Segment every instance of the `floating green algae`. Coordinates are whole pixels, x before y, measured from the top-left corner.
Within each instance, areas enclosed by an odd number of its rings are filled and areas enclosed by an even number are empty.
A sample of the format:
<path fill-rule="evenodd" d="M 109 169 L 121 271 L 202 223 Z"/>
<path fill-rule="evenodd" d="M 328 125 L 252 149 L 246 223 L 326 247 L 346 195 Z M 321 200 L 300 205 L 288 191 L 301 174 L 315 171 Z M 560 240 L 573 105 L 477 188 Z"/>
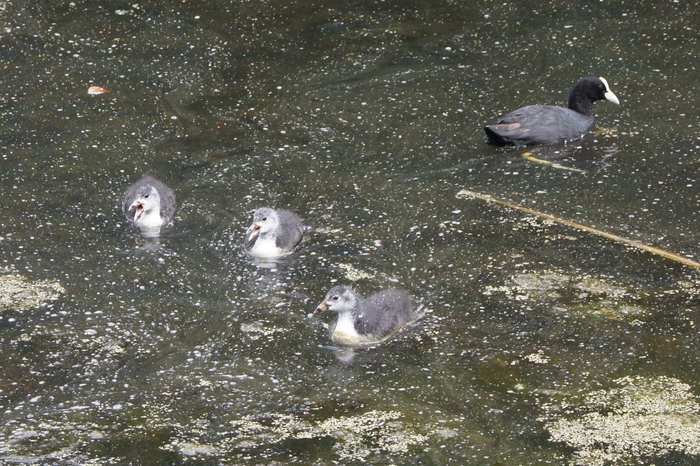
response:
<path fill-rule="evenodd" d="M 271 414 L 262 418 L 258 416 L 248 416 L 230 423 L 230 431 L 220 436 L 220 440 L 216 442 L 200 443 L 190 437 L 186 440 L 176 439 L 163 448 L 186 456 L 199 455 L 224 455 L 229 456 L 261 448 L 266 449 L 290 441 L 331 441 L 333 454 L 339 461 L 366 461 L 374 455 L 406 454 L 411 446 L 427 443 L 428 437 L 422 434 L 409 431 L 400 420 L 402 416 L 399 412 L 374 410 L 356 416 L 332 417 L 315 423 L 298 416 L 285 414 Z"/>
<path fill-rule="evenodd" d="M 700 457 L 700 407 L 695 396 L 690 391 L 690 386 L 674 378 L 664 377 L 649 378 L 639 376 L 621 378 L 614 381 L 616 387 L 605 390 L 592 391 L 565 401 L 558 405 L 546 405 L 545 410 L 552 414 L 544 417 L 552 442 L 563 442 L 576 451 L 570 465 L 600 466 L 611 463 L 620 464 L 639 464 L 642 458 L 662 457 L 672 453 Z"/>
<path fill-rule="evenodd" d="M 43 280 L 31 281 L 17 274 L 11 273 L 0 275 L 0 313 L 11 309 L 22 311 L 39 307 L 50 301 L 56 300 L 61 294 L 65 293 L 65 289 L 56 281 L 48 280 Z"/>
<path fill-rule="evenodd" d="M 373 277 L 373 275 L 355 268 L 353 265 L 345 263 L 338 263 L 338 267 L 344 270 L 344 275 L 345 273 L 346 278 L 352 281 L 358 281 L 362 279 L 368 279 Z"/>

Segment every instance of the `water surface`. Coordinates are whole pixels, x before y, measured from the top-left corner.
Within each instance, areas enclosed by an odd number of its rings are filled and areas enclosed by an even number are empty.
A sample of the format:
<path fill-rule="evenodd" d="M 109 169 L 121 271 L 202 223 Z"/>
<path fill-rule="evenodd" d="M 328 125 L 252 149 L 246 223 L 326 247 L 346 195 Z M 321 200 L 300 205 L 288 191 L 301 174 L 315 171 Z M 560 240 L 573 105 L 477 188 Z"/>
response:
<path fill-rule="evenodd" d="M 664 439 L 635 436 L 628 430 L 604 440 L 612 459 L 672 464 L 694 460 L 700 451 L 691 439 L 700 411 L 694 397 L 700 385 L 697 316 L 699 277 L 696 269 L 560 224 L 456 193 L 468 189 L 698 259 L 697 226 L 698 191 L 697 10 L 688 2 L 531 2 L 526 6 L 484 0 L 475 2 L 147 2 L 104 5 L 99 2 L 0 2 L 2 71 L 0 258 L 5 274 L 62 287 L 60 296 L 28 309 L 13 305 L 1 312 L 0 459 L 9 464 L 346 464 L 363 461 L 397 464 L 603 464 L 601 447 L 580 445 L 561 433 L 564 421 L 603 432 L 587 415 L 606 411 L 589 400 L 635 399 L 616 395 L 638 386 L 640 398 L 661 399 L 660 393 L 679 393 L 667 402 L 665 417 L 624 404 L 628 411 L 662 423 L 682 412 L 690 421 Z M 564 104 L 573 82 L 586 75 L 606 76 L 622 105 L 597 102 L 598 130 L 572 145 L 531 149 L 532 155 L 550 164 L 527 161 L 519 151 L 488 147 L 482 126 L 525 104 Z M 334 284 L 351 284 L 365 296 L 389 286 L 407 289 L 427 315 L 392 342 L 349 356 L 333 347 L 326 329 L 331 317 L 310 314 Z M 243 235 L 255 209 L 265 205 L 287 208 L 301 215 L 310 229 L 300 249 L 271 268 L 257 265 L 242 252 Z M 124 191 L 147 172 L 174 188 L 180 208 L 157 245 L 143 239 L 119 211 Z M 87 95 L 91 84 L 109 88 L 107 95 Z M 635 442 L 632 456 L 615 439 Z"/>

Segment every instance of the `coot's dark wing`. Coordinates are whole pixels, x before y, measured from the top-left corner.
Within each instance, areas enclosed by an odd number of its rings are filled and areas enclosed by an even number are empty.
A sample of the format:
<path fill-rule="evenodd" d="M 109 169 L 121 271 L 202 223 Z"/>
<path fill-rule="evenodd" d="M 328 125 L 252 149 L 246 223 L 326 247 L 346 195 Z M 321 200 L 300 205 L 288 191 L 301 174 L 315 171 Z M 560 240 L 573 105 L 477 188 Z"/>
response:
<path fill-rule="evenodd" d="M 516 146 L 538 144 L 554 144 L 578 138 L 593 128 L 595 124 L 594 118 L 563 107 L 539 106 L 527 106 L 514 111 L 503 117 L 498 123 L 485 128 L 487 134 L 491 143 L 499 145 L 512 145 Z"/>

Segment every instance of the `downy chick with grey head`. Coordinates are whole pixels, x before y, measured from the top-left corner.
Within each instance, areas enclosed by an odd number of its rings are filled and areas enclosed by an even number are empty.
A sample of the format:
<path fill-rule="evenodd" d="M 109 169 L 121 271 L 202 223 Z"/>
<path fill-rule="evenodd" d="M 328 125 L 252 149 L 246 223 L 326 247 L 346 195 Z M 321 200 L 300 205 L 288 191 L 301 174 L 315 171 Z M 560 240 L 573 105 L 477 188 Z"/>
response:
<path fill-rule="evenodd" d="M 331 331 L 331 337 L 334 342 L 342 345 L 359 346 L 378 343 L 389 338 L 403 327 L 417 318 L 417 314 L 413 309 L 410 295 L 404 290 L 383 290 L 365 299 L 360 296 L 351 288 L 344 286 L 336 286 L 329 291 L 323 301 L 315 310 L 315 314 L 329 310 L 338 313 L 338 319 Z"/>
<path fill-rule="evenodd" d="M 158 229 L 172 220 L 176 207 L 175 196 L 173 191 L 163 183 L 151 176 L 144 176 L 140 181 L 129 187 L 124 197 L 122 204 L 123 211 L 127 219 L 143 229 Z"/>
<path fill-rule="evenodd" d="M 302 241 L 304 229 L 301 219 L 295 214 L 286 210 L 276 210 L 266 207 L 258 209 L 254 214 L 253 221 L 246 233 L 244 245 L 247 252 L 252 256 L 258 259 L 273 259 L 290 253 Z"/>

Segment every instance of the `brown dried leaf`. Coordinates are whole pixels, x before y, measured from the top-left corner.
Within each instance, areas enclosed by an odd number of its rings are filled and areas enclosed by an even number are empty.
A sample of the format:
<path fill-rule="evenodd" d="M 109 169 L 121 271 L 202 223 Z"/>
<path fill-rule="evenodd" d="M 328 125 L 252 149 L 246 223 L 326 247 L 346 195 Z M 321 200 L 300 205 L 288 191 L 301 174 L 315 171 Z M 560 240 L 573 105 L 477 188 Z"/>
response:
<path fill-rule="evenodd" d="M 96 86 L 90 86 L 86 92 L 90 95 L 97 95 L 107 93 L 109 92 L 109 90 L 102 87 Z"/>

